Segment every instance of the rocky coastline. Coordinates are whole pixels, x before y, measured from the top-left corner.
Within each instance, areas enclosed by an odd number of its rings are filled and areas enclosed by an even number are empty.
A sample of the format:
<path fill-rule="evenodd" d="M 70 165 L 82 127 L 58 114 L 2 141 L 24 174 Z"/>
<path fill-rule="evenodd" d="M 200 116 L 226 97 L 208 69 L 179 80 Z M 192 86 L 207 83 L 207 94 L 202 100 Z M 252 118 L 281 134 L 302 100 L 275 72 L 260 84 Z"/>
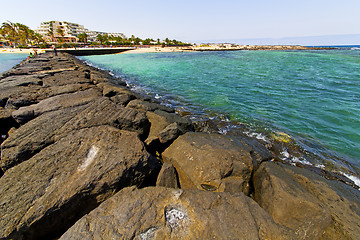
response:
<path fill-rule="evenodd" d="M 239 135 L 221 135 L 210 130 L 212 124 L 205 122 L 195 122 L 176 113 L 174 109 L 131 91 L 121 79 L 113 77 L 107 72 L 90 66 L 70 54 L 60 53 L 56 57 L 51 53 L 43 53 L 23 62 L 0 75 L 0 141 L 1 145 L 0 174 L 0 239 L 360 239 L 360 191 L 352 187 L 348 180 L 339 178 L 324 171 L 292 166 L 276 160 L 276 146 L 265 146 L 255 138 Z"/>

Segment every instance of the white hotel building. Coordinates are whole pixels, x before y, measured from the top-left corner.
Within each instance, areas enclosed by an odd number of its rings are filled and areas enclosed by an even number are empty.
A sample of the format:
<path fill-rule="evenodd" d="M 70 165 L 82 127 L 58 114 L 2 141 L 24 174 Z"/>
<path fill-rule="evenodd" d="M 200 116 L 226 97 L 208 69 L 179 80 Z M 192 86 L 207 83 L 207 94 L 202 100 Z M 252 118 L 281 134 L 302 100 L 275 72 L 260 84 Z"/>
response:
<path fill-rule="evenodd" d="M 40 34 L 44 37 L 46 42 L 53 42 L 57 39 L 62 38 L 66 42 L 79 42 L 77 36 L 82 33 L 86 33 L 88 36 L 88 41 L 96 41 L 97 34 L 106 35 L 104 34 L 112 35 L 116 37 L 125 37 L 125 35 L 121 33 L 108 33 L 95 31 L 91 31 L 87 29 L 82 25 L 76 23 L 72 23 L 63 21 L 50 21 L 46 22 L 42 22 L 39 27 L 34 31 Z M 49 36 L 49 33 L 51 30 L 52 27 L 53 36 Z M 61 29 L 62 34 L 60 34 L 58 29 Z"/>

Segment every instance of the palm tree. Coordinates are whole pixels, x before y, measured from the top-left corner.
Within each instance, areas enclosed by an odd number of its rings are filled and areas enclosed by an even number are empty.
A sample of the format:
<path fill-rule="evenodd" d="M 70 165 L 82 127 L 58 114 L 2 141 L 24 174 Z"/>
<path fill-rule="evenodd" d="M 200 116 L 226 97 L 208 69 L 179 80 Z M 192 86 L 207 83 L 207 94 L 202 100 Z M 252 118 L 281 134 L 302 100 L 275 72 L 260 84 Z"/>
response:
<path fill-rule="evenodd" d="M 38 46 L 40 43 L 44 43 L 45 42 L 42 35 L 38 33 L 35 33 L 33 30 L 32 32 L 31 38 Z"/>
<path fill-rule="evenodd" d="M 16 23 L 17 30 L 17 34 L 21 44 L 26 45 L 32 40 L 30 38 L 31 34 L 31 29 L 25 25 L 24 24 Z"/>
<path fill-rule="evenodd" d="M 50 26 L 47 34 L 45 35 L 49 36 L 52 42 L 54 41 L 54 32 L 53 25 L 53 21 L 51 21 L 50 24 Z"/>
<path fill-rule="evenodd" d="M 78 37 L 80 42 L 88 43 L 87 42 L 88 35 L 84 32 L 80 34 L 76 37 Z"/>
<path fill-rule="evenodd" d="M 58 25 L 56 32 L 59 36 L 60 34 L 59 42 L 64 42 L 64 38 L 65 34 L 64 30 L 59 26 Z"/>
<path fill-rule="evenodd" d="M 6 39 L 10 41 L 10 42 L 13 46 L 15 48 L 18 42 L 18 39 L 17 28 L 16 24 L 9 21 L 7 22 L 2 23 L 1 30 L 2 28 L 3 35 L 5 38 Z"/>

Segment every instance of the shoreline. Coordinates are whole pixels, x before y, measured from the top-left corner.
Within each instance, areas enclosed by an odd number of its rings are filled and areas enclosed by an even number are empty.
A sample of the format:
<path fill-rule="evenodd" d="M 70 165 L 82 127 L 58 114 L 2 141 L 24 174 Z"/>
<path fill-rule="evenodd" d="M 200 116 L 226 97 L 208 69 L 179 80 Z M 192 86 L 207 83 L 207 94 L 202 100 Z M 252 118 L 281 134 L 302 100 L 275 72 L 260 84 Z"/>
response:
<path fill-rule="evenodd" d="M 290 134 L 284 130 L 269 125 L 259 124 L 254 129 L 250 124 L 228 119 L 227 114 L 223 112 L 214 112 L 205 110 L 201 111 L 202 107 L 198 109 L 188 108 L 186 104 L 173 98 L 171 95 L 168 100 L 165 92 L 165 98 L 161 99 L 162 103 L 168 104 L 176 108 L 178 113 L 182 116 L 187 116 L 196 121 L 200 121 L 207 122 L 208 125 L 201 127 L 208 129 L 209 133 L 219 133 L 226 135 L 227 133 L 245 135 L 255 137 L 264 145 L 276 145 L 273 152 L 276 160 L 296 166 L 312 169 L 316 172 L 328 171 L 341 177 L 347 177 L 351 176 L 351 180 L 355 182 L 360 188 L 359 167 L 350 162 L 356 158 L 345 155 L 325 147 L 319 143 L 311 141 L 295 134 Z M 132 86 L 132 90 L 146 97 L 153 98 L 159 97 L 157 92 L 153 89 L 144 89 L 140 88 L 132 81 L 128 82 L 125 76 L 124 80 Z M 116 76 L 110 69 L 105 69 L 84 60 L 86 64 L 90 64 L 95 67 L 107 71 Z M 313 150 L 309 150 L 308 146 L 317 147 L 322 150 L 317 152 Z M 259 120 L 255 119 L 259 123 L 263 123 Z M 133 53 L 129 51 L 128 54 Z M 146 92 L 150 90 L 150 93 Z"/>
<path fill-rule="evenodd" d="M 56 57 L 47 53 L 22 62 L 10 70 L 0 75 L 0 94 L 1 126 L 1 167 L 5 172 L 0 178 L 0 201 L 5 204 L 0 213 L 5 218 L 0 220 L 0 238 L 20 238 L 28 236 L 32 239 L 48 238 L 73 239 L 81 234 L 98 235 L 105 239 L 120 233 L 126 238 L 150 236 L 192 239 L 196 236 L 203 238 L 216 238 L 221 239 L 253 237 L 263 239 L 297 239 L 305 237 L 333 239 L 358 238 L 360 233 L 360 191 L 346 184 L 349 180 L 325 171 L 296 167 L 276 161 L 270 147 L 262 145 L 257 139 L 247 136 L 223 135 L 206 132 L 212 125 L 205 121 L 196 125 L 186 117 L 176 114 L 174 109 L 163 105 L 155 100 L 131 91 L 122 79 L 111 76 L 109 72 L 90 66 L 85 62 L 67 54 L 60 54 Z M 100 220 L 104 217 L 113 220 L 104 222 Z M 95 224 L 96 228 L 85 227 Z M 142 223 L 137 225 L 131 221 Z"/>
<path fill-rule="evenodd" d="M 125 54 L 150 53 L 185 52 L 210 51 L 255 51 L 264 50 L 273 51 L 296 50 L 323 50 L 336 49 L 331 47 L 309 47 L 293 45 L 252 45 L 228 46 L 224 47 L 215 45 L 217 46 L 208 46 L 204 47 L 200 46 L 178 47 L 168 47 L 154 46 L 146 47 L 148 46 L 140 47 L 135 47 L 131 50 L 114 54 Z M 11 48 L 0 48 L 0 53 L 27 54 L 33 53 L 36 51 L 38 54 L 52 51 L 52 49 L 43 49 L 31 48 L 27 49 Z M 60 51 L 73 50 L 86 50 L 96 49 L 100 50 L 112 49 L 111 48 L 88 47 L 90 48 L 75 48 L 59 49 Z M 122 48 L 113 47 L 113 49 L 121 49 Z"/>

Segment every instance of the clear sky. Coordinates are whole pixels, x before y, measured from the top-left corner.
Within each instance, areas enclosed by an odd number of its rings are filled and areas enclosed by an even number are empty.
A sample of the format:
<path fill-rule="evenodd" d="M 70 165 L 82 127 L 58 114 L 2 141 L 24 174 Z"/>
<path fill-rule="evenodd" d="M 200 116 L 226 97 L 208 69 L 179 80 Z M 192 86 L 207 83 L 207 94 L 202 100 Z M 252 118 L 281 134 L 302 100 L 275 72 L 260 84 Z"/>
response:
<path fill-rule="evenodd" d="M 128 37 L 133 34 L 142 38 L 168 38 L 191 42 L 258 38 L 275 38 L 349 34 L 360 34 L 360 0 L 301 0 L 224 0 L 220 1 L 208 0 L 138 0 L 134 1 L 128 0 L 106 0 L 102 1 L 86 0 L 63 0 L 59 1 L 39 0 L 23 0 L 7 1 L 3 0 L 0 5 L 0 22 L 9 21 L 22 23 L 33 29 L 37 28 L 42 21 L 58 20 L 78 23 L 84 25 L 87 29 L 108 32 L 122 32 Z"/>

